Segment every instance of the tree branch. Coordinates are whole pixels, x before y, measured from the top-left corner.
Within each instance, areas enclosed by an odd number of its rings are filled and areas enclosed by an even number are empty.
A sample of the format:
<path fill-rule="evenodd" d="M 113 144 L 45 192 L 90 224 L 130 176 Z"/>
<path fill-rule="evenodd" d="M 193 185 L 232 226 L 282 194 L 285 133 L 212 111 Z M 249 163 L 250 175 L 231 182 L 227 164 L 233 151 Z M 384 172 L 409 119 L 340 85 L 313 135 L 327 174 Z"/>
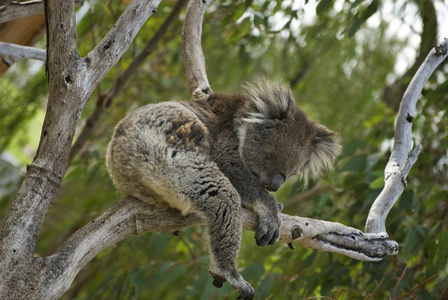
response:
<path fill-rule="evenodd" d="M 50 257 L 37 257 L 33 259 L 31 271 L 27 269 L 31 276 L 26 278 L 28 285 L 33 285 L 40 277 L 32 276 L 37 273 L 46 278 L 41 289 L 35 289 L 32 294 L 34 298 L 51 299 L 57 299 L 70 288 L 72 282 L 81 269 L 99 253 L 129 236 L 146 232 L 165 232 L 170 233 L 193 226 L 207 225 L 206 219 L 196 214 L 190 214 L 183 216 L 177 209 L 159 209 L 136 198 L 126 197 L 117 202 L 100 216 L 87 224 L 72 235 Z M 280 241 L 286 243 L 296 242 L 303 247 L 341 254 L 356 259 L 366 261 L 377 261 L 389 255 L 395 255 L 399 249 L 396 242 L 388 240 L 385 236 L 376 234 L 364 234 L 358 230 L 341 224 L 281 214 L 282 226 Z M 243 209 L 244 229 L 255 231 L 257 227 L 257 216 L 249 210 Z M 24 291 L 20 291 L 18 299 L 25 296 Z"/>
<path fill-rule="evenodd" d="M 196 214 L 181 215 L 180 211 L 173 209 L 158 209 L 153 206 L 135 198 L 128 197 L 120 200 L 100 216 L 83 227 L 70 237 L 52 256 L 54 260 L 51 264 L 66 266 L 62 274 L 54 284 L 54 288 L 63 286 L 68 288 L 76 275 L 83 266 L 103 250 L 117 243 L 130 235 L 146 232 L 171 232 L 193 226 L 207 225 L 206 219 Z M 281 214 L 282 222 L 282 231 L 280 241 L 287 243 L 297 241 L 300 246 L 342 254 L 356 259 L 368 261 L 377 261 L 388 255 L 393 255 L 397 253 L 398 247 L 397 243 L 389 240 L 383 236 L 374 234 L 366 235 L 356 229 L 345 226 L 341 224 Z M 243 208 L 244 229 L 255 231 L 257 225 L 256 214 Z"/>
<path fill-rule="evenodd" d="M 182 53 L 184 66 L 191 94 L 193 100 L 202 98 L 212 93 L 207 77 L 205 66 L 205 61 L 201 45 L 201 40 L 203 17 L 210 0 L 191 0 L 187 8 L 182 36 Z"/>
<path fill-rule="evenodd" d="M 7 66 L 11 66 L 15 62 L 24 59 L 35 59 L 43 61 L 47 60 L 46 59 L 46 52 L 45 50 L 32 47 L 22 46 L 16 44 L 0 42 L 0 56 L 2 56 L 4 62 Z"/>
<path fill-rule="evenodd" d="M 371 208 L 366 222 L 365 233 L 382 233 L 387 235 L 385 223 L 388 213 L 406 187 L 406 176 L 412 166 L 415 162 L 421 150 L 420 144 L 415 150 L 411 152 L 412 146 L 412 125 L 415 114 L 415 109 L 416 103 L 426 82 L 440 63 L 442 63 L 448 55 L 448 40 L 445 41 L 430 51 L 425 60 L 416 73 L 404 94 L 401 103 L 395 126 L 395 135 L 393 149 L 389 160 L 385 170 L 385 187 L 373 204 Z"/>
<path fill-rule="evenodd" d="M 154 13 L 161 0 L 133 0 L 128 6 L 125 11 L 120 17 L 114 26 L 97 46 L 87 55 L 86 60 L 88 64 L 88 69 L 90 76 L 93 80 L 89 82 L 90 86 L 94 87 L 98 86 L 101 81 L 113 66 L 117 63 L 119 59 L 128 48 L 131 43 L 140 29 L 149 17 Z"/>
<path fill-rule="evenodd" d="M 0 6 L 0 23 L 5 23 L 13 20 L 30 16 L 44 13 L 44 9 L 43 0 L 30 0 L 32 1 L 20 2 L 12 1 L 12 2 L 2 6 Z M 84 0 L 75 0 L 75 4 L 77 7 L 83 5 Z"/>
<path fill-rule="evenodd" d="M 35 1 L 19 2 L 12 2 L 2 6 L 0 6 L 0 23 L 4 23 L 12 20 L 38 14 L 42 14 L 44 11 L 43 0 L 33 0 Z"/>

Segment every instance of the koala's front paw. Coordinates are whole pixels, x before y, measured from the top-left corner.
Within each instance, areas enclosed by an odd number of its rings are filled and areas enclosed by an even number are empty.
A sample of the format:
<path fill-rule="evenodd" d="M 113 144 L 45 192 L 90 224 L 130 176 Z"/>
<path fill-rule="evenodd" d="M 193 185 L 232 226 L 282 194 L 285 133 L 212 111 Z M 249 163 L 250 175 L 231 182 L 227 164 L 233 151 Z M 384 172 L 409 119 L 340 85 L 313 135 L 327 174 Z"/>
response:
<path fill-rule="evenodd" d="M 259 222 L 258 227 L 255 233 L 255 237 L 257 245 L 262 247 L 273 244 L 277 242 L 280 236 L 281 228 L 281 220 L 276 211 L 275 213 L 266 215 L 259 215 Z"/>

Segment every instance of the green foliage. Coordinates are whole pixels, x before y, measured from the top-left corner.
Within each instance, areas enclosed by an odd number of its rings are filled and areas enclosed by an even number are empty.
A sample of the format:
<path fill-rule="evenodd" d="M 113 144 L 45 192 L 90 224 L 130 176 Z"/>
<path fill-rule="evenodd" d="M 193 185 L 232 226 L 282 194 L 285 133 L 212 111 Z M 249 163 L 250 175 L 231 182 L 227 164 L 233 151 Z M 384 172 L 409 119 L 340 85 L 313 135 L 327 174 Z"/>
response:
<path fill-rule="evenodd" d="M 23 78 L 24 75 L 23 68 L 29 67 L 29 64 L 21 63 L 12 71 L 8 77 L 0 77 L 0 118 L 1 122 L 0 147 L 0 152 L 4 151 L 14 138 L 17 144 L 24 146 L 32 136 L 28 135 L 23 128 L 27 126 L 39 108 L 42 100 L 45 96 L 46 90 L 46 79 L 42 77 Z M 28 92 L 35 97 L 28 97 L 26 92 Z M 40 128 L 37 126 L 36 130 L 40 135 Z M 24 88 L 26 85 L 26 91 Z"/>
<path fill-rule="evenodd" d="M 351 37 L 355 35 L 355 34 L 361 27 L 372 15 L 376 13 L 379 7 L 380 1 L 378 0 L 374 0 L 369 3 L 365 3 L 365 5 L 361 4 L 362 1 L 354 1 L 350 9 L 350 13 L 356 12 L 351 21 L 351 24 L 348 29 L 348 36 Z"/>
<path fill-rule="evenodd" d="M 381 190 L 384 180 L 383 172 L 390 150 L 395 110 L 380 99 L 390 76 L 397 76 L 393 72 L 397 54 L 408 44 L 386 35 L 387 24 L 382 23 L 376 28 L 369 28 L 365 22 L 381 8 L 381 1 L 352 1 L 337 9 L 334 1 L 320 0 L 315 8 L 316 16 L 310 23 L 303 22 L 305 9 L 282 1 L 233 1 L 213 2 L 204 21 L 202 44 L 210 83 L 215 92 L 240 92 L 240 83 L 264 76 L 289 82 L 300 106 L 314 119 L 339 132 L 343 138 L 344 150 L 333 171 L 324 176 L 319 184 L 325 188 L 298 204 L 292 201 L 304 190 L 301 180 L 291 181 L 275 195 L 287 208 L 285 213 L 339 222 L 362 230 L 370 207 Z M 403 295 L 434 275 L 439 274 L 413 292 L 422 299 L 435 299 L 447 280 L 448 225 L 445 221 L 448 216 L 448 184 L 448 137 L 446 112 L 448 105 L 446 72 L 440 69 L 427 86 L 419 103 L 414 125 L 415 143 L 423 144 L 423 152 L 408 178 L 407 189 L 387 218 L 388 235 L 400 243 L 399 255 L 374 263 L 360 262 L 339 255 L 301 248 L 292 251 L 283 243 L 261 249 L 255 245 L 252 232 L 245 232 L 241 252 L 237 262 L 243 275 L 257 289 L 256 299 L 305 299 L 317 296 L 345 299 L 386 299 Z M 107 173 L 104 156 L 114 125 L 128 112 L 144 104 L 175 99 L 189 99 L 189 93 L 183 71 L 180 46 L 182 14 L 164 38 L 161 44 L 133 76 L 124 89 L 106 110 L 80 154 L 71 162 L 62 187 L 47 217 L 38 240 L 36 255 L 50 255 L 68 236 L 100 214 L 121 197 L 113 187 Z M 127 239 L 100 254 L 80 272 L 64 299 L 233 299 L 238 294 L 226 283 L 222 289 L 215 289 L 208 273 L 209 258 L 203 238 L 204 227 L 183 230 L 180 237 L 159 233 L 147 233 Z M 14 167 L 14 162 L 0 161 L 0 178 L 12 179 L 0 182 L 0 216 L 3 217 L 20 181 L 23 166 L 32 160 L 33 154 L 25 154 L 22 149 L 37 149 L 46 95 L 44 70 L 31 75 L 25 63 L 0 78 L 0 148 L 20 159 L 20 165 Z M 90 1 L 91 9 L 78 25 L 78 43 L 81 56 L 86 55 L 105 34 L 125 8 L 122 1 Z M 83 113 L 79 130 L 95 108 L 97 98 L 110 89 L 115 80 L 145 45 L 170 11 L 174 1 L 163 1 L 156 14 L 147 22 L 129 50 L 101 84 Z M 40 125 L 28 126 L 33 121 Z"/>

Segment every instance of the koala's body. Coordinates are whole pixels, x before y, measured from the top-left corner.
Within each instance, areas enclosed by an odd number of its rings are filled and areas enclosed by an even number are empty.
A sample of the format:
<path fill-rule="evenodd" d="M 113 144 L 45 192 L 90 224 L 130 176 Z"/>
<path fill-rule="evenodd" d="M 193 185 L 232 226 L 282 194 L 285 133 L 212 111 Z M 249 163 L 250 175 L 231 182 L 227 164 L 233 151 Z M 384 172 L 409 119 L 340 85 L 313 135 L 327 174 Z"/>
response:
<path fill-rule="evenodd" d="M 258 215 L 258 227 L 255 233 L 256 244 L 263 246 L 275 243 L 280 235 L 281 221 L 279 214 L 282 207 L 268 191 L 276 191 L 291 175 L 300 174 L 305 178 L 318 176 L 322 170 L 329 167 L 340 151 L 337 135 L 307 119 L 306 115 L 297 107 L 289 89 L 279 84 L 266 82 L 246 86 L 247 95 L 233 95 L 213 94 L 204 100 L 187 102 L 175 101 L 144 106 L 131 113 L 116 126 L 107 154 L 107 164 L 114 183 L 120 192 L 158 206 L 175 208 L 186 214 L 193 212 L 201 214 L 208 220 L 209 245 L 211 258 L 210 273 L 215 278 L 214 285 L 220 287 L 225 280 L 240 292 L 240 298 L 253 299 L 255 290 L 237 272 L 235 263 L 240 247 L 242 232 L 241 206 L 252 210 Z"/>

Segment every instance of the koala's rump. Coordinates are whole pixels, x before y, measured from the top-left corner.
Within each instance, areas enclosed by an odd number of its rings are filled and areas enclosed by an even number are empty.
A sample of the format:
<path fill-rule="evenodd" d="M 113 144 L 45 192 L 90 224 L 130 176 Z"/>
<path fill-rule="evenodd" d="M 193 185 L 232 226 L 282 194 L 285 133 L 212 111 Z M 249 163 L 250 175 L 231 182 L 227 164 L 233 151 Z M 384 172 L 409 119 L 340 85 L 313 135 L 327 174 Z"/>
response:
<path fill-rule="evenodd" d="M 132 196 L 152 204 L 177 208 L 185 213 L 191 210 L 191 202 L 183 199 L 182 195 L 188 194 L 188 188 L 184 177 L 192 177 L 189 173 L 193 172 L 192 166 L 202 164 L 208 160 L 210 149 L 208 130 L 192 111 L 179 103 L 171 102 L 152 105 L 147 105 L 131 113 L 116 126 L 112 140 L 109 145 L 107 156 L 107 164 L 112 178 L 118 190 L 125 195 Z"/>

